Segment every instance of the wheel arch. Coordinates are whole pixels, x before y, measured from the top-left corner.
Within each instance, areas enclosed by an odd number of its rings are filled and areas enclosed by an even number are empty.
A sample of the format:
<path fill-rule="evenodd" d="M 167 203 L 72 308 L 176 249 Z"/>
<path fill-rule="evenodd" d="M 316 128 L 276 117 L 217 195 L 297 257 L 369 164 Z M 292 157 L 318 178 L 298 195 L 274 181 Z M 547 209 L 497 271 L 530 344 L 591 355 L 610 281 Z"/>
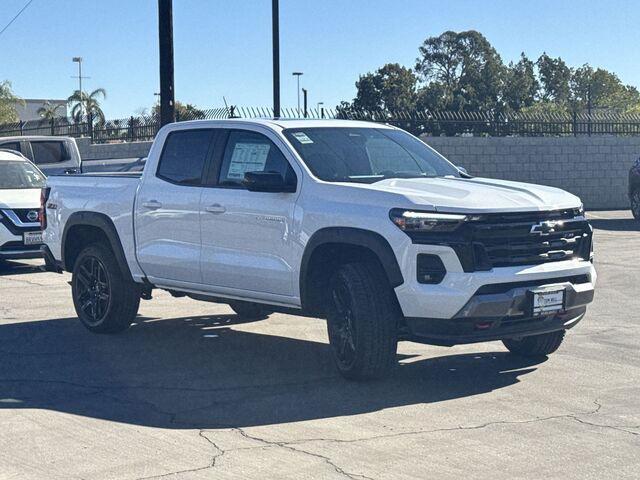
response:
<path fill-rule="evenodd" d="M 321 309 L 322 293 L 318 288 L 318 282 L 322 283 L 324 279 L 318 276 L 318 270 L 324 271 L 326 275 L 333 265 L 342 264 L 349 260 L 353 261 L 373 259 L 378 261 L 384 272 L 391 288 L 395 288 L 405 282 L 396 257 L 388 241 L 380 234 L 369 230 L 350 227 L 327 227 L 314 233 L 305 247 L 301 263 L 299 283 L 302 310 L 313 313 L 319 313 Z M 319 263 L 323 268 L 318 269 Z"/>
<path fill-rule="evenodd" d="M 61 244 L 63 269 L 72 273 L 75 261 L 81 250 L 91 243 L 102 242 L 109 246 L 123 274 L 128 278 L 132 277 L 116 227 L 108 216 L 102 213 L 81 211 L 83 212 L 75 212 L 70 216 L 65 224 Z"/>

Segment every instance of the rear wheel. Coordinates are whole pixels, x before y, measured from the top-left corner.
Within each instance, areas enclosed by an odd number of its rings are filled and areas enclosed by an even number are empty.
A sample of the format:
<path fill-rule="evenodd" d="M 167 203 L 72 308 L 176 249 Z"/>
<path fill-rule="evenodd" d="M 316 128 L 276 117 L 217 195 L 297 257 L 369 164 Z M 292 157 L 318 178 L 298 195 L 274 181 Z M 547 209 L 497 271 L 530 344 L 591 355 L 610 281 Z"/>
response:
<path fill-rule="evenodd" d="M 266 319 L 272 312 L 269 308 L 263 305 L 256 303 L 241 301 L 234 301 L 229 303 L 229 305 L 232 309 L 241 319 L 251 320 Z"/>
<path fill-rule="evenodd" d="M 110 249 L 101 244 L 94 244 L 84 249 L 80 254 L 75 262 L 72 279 L 72 293 L 75 308 L 79 318 L 86 328 L 95 333 L 116 333 L 126 330 L 137 316 L 140 300 L 140 290 L 139 286 L 123 274 Z"/>
<path fill-rule="evenodd" d="M 397 327 L 398 311 L 385 276 L 378 265 L 371 263 L 354 263 L 341 266 L 330 279 L 327 319 L 328 333 L 334 359 L 340 373 L 345 377 L 351 379 L 367 379 L 383 377 L 394 365 L 397 347 Z"/>
<path fill-rule="evenodd" d="M 562 343 L 565 334 L 564 330 L 554 332 L 526 337 L 519 339 L 506 339 L 502 342 L 510 352 L 522 356 L 543 356 L 548 355 L 556 351 Z"/>
<path fill-rule="evenodd" d="M 640 188 L 638 188 L 632 193 L 631 198 L 631 209 L 632 213 L 635 218 L 635 219 L 640 220 Z"/>

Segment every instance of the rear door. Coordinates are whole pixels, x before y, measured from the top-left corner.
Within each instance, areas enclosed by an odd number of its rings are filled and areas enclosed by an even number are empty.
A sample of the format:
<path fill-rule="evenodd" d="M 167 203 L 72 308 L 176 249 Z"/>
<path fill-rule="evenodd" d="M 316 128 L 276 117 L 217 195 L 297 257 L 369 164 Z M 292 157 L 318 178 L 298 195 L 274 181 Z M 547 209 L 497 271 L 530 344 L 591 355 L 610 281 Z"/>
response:
<path fill-rule="evenodd" d="M 223 293 L 242 295 L 242 291 L 285 297 L 293 296 L 294 284 L 295 247 L 292 232 L 296 193 L 249 192 L 242 184 L 245 171 L 272 171 L 280 173 L 293 185 L 301 175 L 291 166 L 295 164 L 287 159 L 284 145 L 276 135 L 268 132 L 235 129 L 224 130 L 209 179 L 210 187 L 204 190 L 201 201 L 202 251 L 202 275 L 204 283 Z"/>
<path fill-rule="evenodd" d="M 72 147 L 67 140 L 48 139 L 46 140 L 30 140 L 27 155 L 46 175 L 58 175 L 76 173 L 80 173 L 79 159 L 75 155 Z"/>
<path fill-rule="evenodd" d="M 215 131 L 210 129 L 183 129 L 170 132 L 166 138 L 155 172 L 145 172 L 136 201 L 136 236 L 138 261 L 143 270 L 152 282 L 162 284 L 196 284 L 201 282 L 200 265 L 201 238 L 200 231 L 200 199 L 202 192 L 203 176 L 211 154 L 211 150 L 215 142 Z"/>

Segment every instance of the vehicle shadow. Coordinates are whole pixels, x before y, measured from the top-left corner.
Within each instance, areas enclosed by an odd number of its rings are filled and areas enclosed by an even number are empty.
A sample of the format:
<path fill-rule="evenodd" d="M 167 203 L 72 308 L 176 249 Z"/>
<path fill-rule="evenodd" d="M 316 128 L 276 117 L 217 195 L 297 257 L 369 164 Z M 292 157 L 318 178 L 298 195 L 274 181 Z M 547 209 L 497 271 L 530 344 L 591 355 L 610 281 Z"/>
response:
<path fill-rule="evenodd" d="M 335 372 L 328 344 L 229 328 L 239 322 L 235 314 L 167 319 L 141 318 L 126 333 L 113 336 L 91 334 L 80 325 L 77 319 L 67 318 L 0 325 L 0 409 L 46 409 L 129 424 L 167 428 L 224 428 L 274 424 L 359 414 L 399 406 L 438 402 L 481 394 L 512 385 L 546 359 L 524 360 L 503 352 L 452 355 L 423 359 L 404 356 L 392 378 L 374 382 L 347 382 Z"/>
<path fill-rule="evenodd" d="M 613 218 L 609 219 L 591 218 L 589 221 L 593 228 L 598 230 L 615 231 L 640 231 L 640 221 L 632 218 Z"/>
<path fill-rule="evenodd" d="M 0 276 L 20 275 L 30 273 L 42 273 L 44 264 L 44 262 L 36 264 L 26 263 L 22 263 L 18 261 L 12 261 L 0 260 Z"/>

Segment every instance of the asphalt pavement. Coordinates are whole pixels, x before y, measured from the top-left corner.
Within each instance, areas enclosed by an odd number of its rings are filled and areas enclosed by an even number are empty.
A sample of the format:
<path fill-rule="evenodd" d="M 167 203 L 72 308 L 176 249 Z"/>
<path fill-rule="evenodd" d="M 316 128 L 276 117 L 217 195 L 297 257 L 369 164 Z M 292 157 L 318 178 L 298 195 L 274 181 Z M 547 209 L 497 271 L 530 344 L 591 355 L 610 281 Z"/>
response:
<path fill-rule="evenodd" d="M 406 343 L 399 345 L 399 365 L 389 380 L 365 383 L 347 382 L 336 373 L 330 358 L 324 321 L 277 314 L 261 322 L 241 322 L 226 306 L 173 298 L 162 292 L 142 304 L 138 320 L 126 333 L 112 336 L 90 334 L 76 320 L 70 294 L 70 276 L 39 272 L 39 261 L 13 262 L 0 268 L 0 479 L 131 479 L 154 478 L 197 479 L 449 479 L 472 478 L 511 479 L 640 479 L 640 225 L 626 212 L 595 212 L 591 214 L 596 233 L 596 264 L 599 275 L 595 301 L 583 322 L 569 332 L 561 349 L 546 359 L 523 360 L 509 354 L 500 342 L 445 348 Z"/>

